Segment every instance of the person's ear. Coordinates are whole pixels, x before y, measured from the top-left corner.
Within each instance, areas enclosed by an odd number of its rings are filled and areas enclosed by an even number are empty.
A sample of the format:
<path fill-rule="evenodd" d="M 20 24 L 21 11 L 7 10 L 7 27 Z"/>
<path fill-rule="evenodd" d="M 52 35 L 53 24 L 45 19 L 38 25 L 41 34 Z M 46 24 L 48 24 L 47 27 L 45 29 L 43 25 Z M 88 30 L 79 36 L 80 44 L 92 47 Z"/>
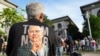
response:
<path fill-rule="evenodd" d="M 40 17 L 41 22 L 43 22 L 44 16 L 43 12 L 42 14 L 41 12 L 39 19 Z"/>

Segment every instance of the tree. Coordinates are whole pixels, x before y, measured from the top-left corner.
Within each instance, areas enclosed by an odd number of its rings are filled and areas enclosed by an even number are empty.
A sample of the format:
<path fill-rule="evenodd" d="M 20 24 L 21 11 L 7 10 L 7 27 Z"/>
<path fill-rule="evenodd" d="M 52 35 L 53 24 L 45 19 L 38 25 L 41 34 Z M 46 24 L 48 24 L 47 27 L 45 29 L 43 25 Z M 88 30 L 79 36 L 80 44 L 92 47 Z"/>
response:
<path fill-rule="evenodd" d="M 52 25 L 51 19 L 50 21 L 48 18 L 48 16 L 44 15 L 44 24 L 45 24 L 51 27 Z"/>
<path fill-rule="evenodd" d="M 83 39 L 84 36 L 83 36 L 81 32 L 80 33 L 78 28 L 76 28 L 78 27 L 70 23 L 68 26 L 68 29 L 67 30 L 70 36 L 71 35 L 74 41 L 75 40 Z"/>
<path fill-rule="evenodd" d="M 1 32 L 5 32 L 1 34 L 5 35 L 3 34 L 7 35 L 8 33 L 9 27 L 14 24 L 20 22 L 24 21 L 24 15 L 23 17 L 22 13 L 17 12 L 15 9 L 9 8 L 4 8 L 3 11 L 0 12 L 0 25 L 1 27 L 0 28 L 4 28 L 6 30 Z"/>
<path fill-rule="evenodd" d="M 90 14 L 90 18 L 89 18 L 91 29 L 92 37 L 95 38 L 100 38 L 100 16 L 95 16 Z M 89 35 L 88 24 L 87 26 L 87 21 L 84 22 L 83 33 L 86 37 L 87 36 Z"/>
<path fill-rule="evenodd" d="M 5 34 L 1 29 L 0 32 L 0 36 L 5 35 Z"/>
<path fill-rule="evenodd" d="M 100 38 L 100 16 L 97 16 L 97 17 L 93 15 L 90 15 L 90 20 L 89 18 L 91 27 L 92 36 L 95 38 Z"/>
<path fill-rule="evenodd" d="M 83 24 L 83 32 L 82 32 L 84 36 L 88 36 L 89 34 L 88 23 L 86 20 Z"/>
<path fill-rule="evenodd" d="M 0 24 L 1 24 L 3 28 L 4 27 L 7 26 L 5 27 L 11 26 L 11 25 L 19 22 L 24 21 L 24 16 L 20 13 L 15 10 L 16 9 L 8 8 L 4 8 L 2 12 L 0 12 L 0 21 L 1 19 Z"/>

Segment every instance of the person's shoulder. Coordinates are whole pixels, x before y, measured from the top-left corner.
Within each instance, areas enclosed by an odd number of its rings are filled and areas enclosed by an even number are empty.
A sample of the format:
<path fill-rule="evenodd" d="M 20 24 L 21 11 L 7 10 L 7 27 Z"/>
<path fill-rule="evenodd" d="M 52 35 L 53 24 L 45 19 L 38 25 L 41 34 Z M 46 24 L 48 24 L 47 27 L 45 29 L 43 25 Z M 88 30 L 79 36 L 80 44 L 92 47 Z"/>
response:
<path fill-rule="evenodd" d="M 19 28 L 24 24 L 26 23 L 24 22 L 18 22 L 20 23 L 16 23 L 12 25 L 11 25 L 10 29 L 11 31 Z"/>
<path fill-rule="evenodd" d="M 46 24 L 42 23 L 44 27 L 47 27 L 49 29 L 53 29 L 51 27 Z"/>
<path fill-rule="evenodd" d="M 21 22 L 13 24 L 13 26 L 22 25 L 28 22 L 26 20 L 25 22 Z"/>
<path fill-rule="evenodd" d="M 11 26 L 12 27 L 17 27 L 26 23 L 28 22 L 18 22 L 20 23 L 16 23 Z"/>
<path fill-rule="evenodd" d="M 42 23 L 45 27 L 49 27 L 49 26 L 43 23 Z"/>

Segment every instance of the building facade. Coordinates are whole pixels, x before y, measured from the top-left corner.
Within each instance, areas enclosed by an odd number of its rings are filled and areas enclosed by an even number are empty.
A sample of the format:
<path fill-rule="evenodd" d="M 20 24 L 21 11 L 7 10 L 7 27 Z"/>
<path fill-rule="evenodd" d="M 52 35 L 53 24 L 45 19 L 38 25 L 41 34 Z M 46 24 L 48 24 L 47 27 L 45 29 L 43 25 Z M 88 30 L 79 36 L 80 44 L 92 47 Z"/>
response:
<path fill-rule="evenodd" d="M 69 18 L 71 17 L 65 16 L 61 17 L 60 17 L 52 20 L 53 26 L 52 26 L 54 29 L 57 37 L 59 32 L 60 33 L 64 36 L 62 37 L 65 38 L 68 36 L 68 31 L 67 31 L 69 27 L 69 24 L 74 25 L 75 25 L 74 22 Z"/>
<path fill-rule="evenodd" d="M 88 13 L 96 16 L 100 15 L 100 1 L 96 1 L 96 2 L 91 3 L 80 7 L 82 14 L 85 20 L 86 20 L 86 15 L 87 11 Z"/>

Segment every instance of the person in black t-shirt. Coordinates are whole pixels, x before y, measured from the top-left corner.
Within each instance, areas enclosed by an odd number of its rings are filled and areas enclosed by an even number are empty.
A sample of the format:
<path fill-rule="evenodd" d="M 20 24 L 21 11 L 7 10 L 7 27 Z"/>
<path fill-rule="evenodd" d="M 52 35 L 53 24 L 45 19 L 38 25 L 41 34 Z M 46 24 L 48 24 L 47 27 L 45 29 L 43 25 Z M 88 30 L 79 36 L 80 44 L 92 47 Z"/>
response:
<path fill-rule="evenodd" d="M 28 21 L 24 22 L 21 22 L 13 25 L 10 29 L 9 34 L 7 47 L 6 52 L 7 56 L 19 56 L 16 54 L 20 53 L 18 52 L 19 50 L 19 48 L 27 44 L 29 44 L 30 40 L 29 42 L 28 33 L 28 27 L 32 25 L 41 26 L 42 29 L 43 27 L 44 32 L 44 36 L 43 43 L 44 43 L 47 48 L 48 46 L 48 55 L 46 56 L 55 56 L 55 53 L 56 49 L 55 51 L 56 47 L 56 41 L 55 37 L 56 39 L 55 35 L 54 30 L 46 25 L 43 24 L 44 14 L 43 13 L 43 9 L 44 9 L 42 5 L 41 4 L 37 2 L 32 2 L 34 3 L 30 3 L 26 5 L 26 10 L 28 18 Z"/>

